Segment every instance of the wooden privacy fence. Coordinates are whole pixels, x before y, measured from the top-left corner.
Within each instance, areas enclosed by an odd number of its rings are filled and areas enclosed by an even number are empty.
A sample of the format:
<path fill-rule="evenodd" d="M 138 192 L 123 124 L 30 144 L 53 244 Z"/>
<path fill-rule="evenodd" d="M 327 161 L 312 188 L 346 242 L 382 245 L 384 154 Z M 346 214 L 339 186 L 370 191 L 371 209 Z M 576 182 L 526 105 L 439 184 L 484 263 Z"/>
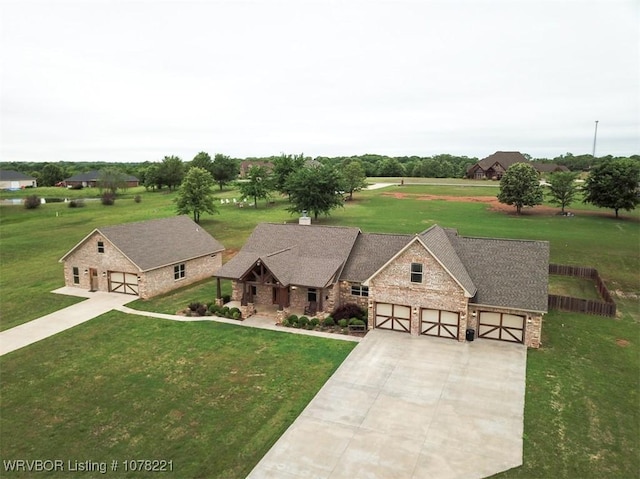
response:
<path fill-rule="evenodd" d="M 549 264 L 549 274 L 563 275 L 591 279 L 596 283 L 596 287 L 603 301 L 596 301 L 557 295 L 548 295 L 548 308 L 576 312 L 612 317 L 616 316 L 616 305 L 611 296 L 607 288 L 596 269 L 588 267 L 565 265 Z"/>

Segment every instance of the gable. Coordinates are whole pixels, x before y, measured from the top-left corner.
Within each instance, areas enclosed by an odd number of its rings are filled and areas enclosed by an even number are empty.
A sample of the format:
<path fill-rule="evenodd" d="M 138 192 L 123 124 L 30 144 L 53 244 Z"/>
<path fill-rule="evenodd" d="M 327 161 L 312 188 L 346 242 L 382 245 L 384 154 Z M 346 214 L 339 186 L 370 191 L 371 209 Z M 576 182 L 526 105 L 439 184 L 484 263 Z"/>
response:
<path fill-rule="evenodd" d="M 465 292 L 461 286 L 420 240 L 416 238 L 367 281 L 368 285 L 375 287 L 379 285 L 396 288 L 408 288 L 412 290 L 439 291 L 446 293 L 455 290 Z M 422 265 L 422 276 L 420 282 L 412 282 L 412 264 Z"/>

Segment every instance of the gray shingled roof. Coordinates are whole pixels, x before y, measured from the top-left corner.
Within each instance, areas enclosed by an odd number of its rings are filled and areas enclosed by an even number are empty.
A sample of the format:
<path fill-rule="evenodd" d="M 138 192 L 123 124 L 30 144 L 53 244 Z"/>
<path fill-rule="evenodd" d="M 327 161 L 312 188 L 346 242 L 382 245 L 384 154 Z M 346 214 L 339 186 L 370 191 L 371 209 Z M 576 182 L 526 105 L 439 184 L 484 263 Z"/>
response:
<path fill-rule="evenodd" d="M 23 181 L 27 180 L 32 181 L 36 179 L 36 178 L 24 174 L 13 170 L 0 170 L 0 181 Z"/>
<path fill-rule="evenodd" d="M 411 241 L 414 236 L 405 234 L 392 234 L 362 233 L 358 238 L 339 280 L 354 282 L 363 282 L 373 275 L 377 271 L 388 261 Z"/>
<path fill-rule="evenodd" d="M 215 275 L 219 277 L 239 279 L 260 259 L 284 286 L 291 284 L 296 285 L 321 288 L 329 284 L 345 263 L 360 231 L 358 228 L 289 224 L 279 224 L 263 223 L 256 227 L 239 253 L 225 264 Z"/>
<path fill-rule="evenodd" d="M 478 165 L 482 170 L 486 170 L 498 162 L 506 171 L 513 164 L 521 162 L 528 163 L 528 161 L 519 151 L 497 151 L 497 152 L 487 157 L 480 160 L 476 163 L 468 166 L 467 171 Z"/>
<path fill-rule="evenodd" d="M 545 241 L 536 241 L 464 237 L 459 236 L 453 231 L 446 231 L 477 288 L 477 293 L 473 302 L 480 304 L 513 308 L 546 313 L 548 306 L 548 281 L 549 243 Z"/>
<path fill-rule="evenodd" d="M 437 225 L 434 225 L 419 235 L 419 236 L 432 253 L 444 266 L 449 272 L 462 286 L 472 297 L 476 292 L 477 288 L 475 284 L 472 280 L 465 266 L 458 255 L 447 234 L 444 229 Z"/>
<path fill-rule="evenodd" d="M 224 246 L 216 240 L 207 232 L 187 216 L 177 216 L 168 218 L 96 228 L 99 233 L 110 242 L 132 261 L 142 271 L 146 271 L 219 252 L 224 251 Z M 94 233 L 92 232 L 60 260 L 62 261 Z"/>

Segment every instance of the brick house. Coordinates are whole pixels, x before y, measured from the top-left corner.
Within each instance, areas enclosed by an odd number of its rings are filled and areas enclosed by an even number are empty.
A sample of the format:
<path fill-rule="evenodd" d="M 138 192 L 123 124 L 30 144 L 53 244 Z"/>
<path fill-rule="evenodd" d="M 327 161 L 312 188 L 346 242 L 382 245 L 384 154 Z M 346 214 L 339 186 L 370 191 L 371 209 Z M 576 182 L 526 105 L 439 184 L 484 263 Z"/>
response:
<path fill-rule="evenodd" d="M 15 190 L 25 188 L 37 187 L 37 182 L 36 178 L 24 174 L 13 170 L 0 170 L 0 189 L 5 190 Z"/>
<path fill-rule="evenodd" d="M 472 179 L 491 179 L 500 180 L 509 167 L 516 163 L 526 163 L 534 167 L 539 173 L 565 172 L 569 170 L 566 166 L 550 163 L 534 162 L 527 160 L 525 156 L 519 152 L 515 151 L 499 151 L 471 165 L 467 168 L 466 177 Z"/>
<path fill-rule="evenodd" d="M 232 300 L 239 301 L 247 314 L 257 305 L 276 305 L 282 318 L 292 310 L 324 316 L 340 304 L 357 303 L 368 311 L 368 327 L 393 330 L 414 335 L 436 336 L 464 341 L 469 328 L 479 337 L 525 344 L 530 347 L 539 347 L 543 314 L 547 313 L 549 242 L 462 237 L 454 230 L 434 226 L 416 235 L 364 233 L 357 228 L 279 224 L 259 224 L 241 251 L 216 273 L 216 277 L 231 279 L 233 287 Z"/>
<path fill-rule="evenodd" d="M 224 247 L 208 233 L 186 215 L 167 218 L 96 228 L 60 259 L 64 266 L 65 285 L 96 291 L 116 292 L 135 295 L 145 299 L 213 276 L 221 266 Z"/>

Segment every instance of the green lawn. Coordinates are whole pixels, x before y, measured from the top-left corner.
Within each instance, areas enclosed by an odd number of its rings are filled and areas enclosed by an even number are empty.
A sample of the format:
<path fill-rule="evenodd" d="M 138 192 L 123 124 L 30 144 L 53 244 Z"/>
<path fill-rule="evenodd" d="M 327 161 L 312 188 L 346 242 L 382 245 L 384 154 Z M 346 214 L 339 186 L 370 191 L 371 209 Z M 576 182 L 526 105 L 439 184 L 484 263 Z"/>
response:
<path fill-rule="evenodd" d="M 549 275 L 549 294 L 574 297 L 590 300 L 603 301 L 597 289 L 595 281 L 589 279 L 577 277 L 573 277 L 561 275 Z"/>
<path fill-rule="evenodd" d="M 298 415 L 357 343 L 273 332 L 209 322 L 178 323 L 111 312 L 51 338 L 0 358 L 2 375 L 0 456 L 4 459 L 49 459 L 106 461 L 132 459 L 173 460 L 173 473 L 163 473 L 161 477 L 190 478 L 244 478 Z M 95 473 L 81 474 L 64 471 L 47 477 L 97 477 Z M 32 473 L 2 473 L 2 477 L 34 477 Z M 117 477 L 140 477 L 140 473 L 125 474 L 121 469 Z"/>
<path fill-rule="evenodd" d="M 640 310 L 638 300 L 640 292 L 640 211 L 624 212 L 616 220 L 611 212 L 580 204 L 570 208 L 576 217 L 528 214 L 519 216 L 492 211 L 487 204 L 417 199 L 416 195 L 488 196 L 487 186 L 446 186 L 441 184 L 395 187 L 360 193 L 329 217 L 320 219 L 320 224 L 357 226 L 368 232 L 417 233 L 436 223 L 457 229 L 462 235 L 550 240 L 552 262 L 596 267 L 619 305 L 617 319 L 551 311 L 544 319 L 542 349 L 529 351 L 525 413 L 524 466 L 505 473 L 503 477 L 635 477 L 640 469 L 640 400 Z M 172 390 L 153 377 L 174 378 L 171 374 L 145 376 L 139 368 L 160 371 L 183 365 L 185 380 L 178 385 L 185 405 L 202 397 L 202 384 L 221 359 L 217 356 L 208 363 L 199 356 L 211 343 L 211 351 L 237 348 L 236 372 L 222 387 L 231 398 L 253 392 L 245 383 L 233 383 L 234 376 L 250 370 L 261 347 L 243 345 L 256 332 L 242 332 L 242 341 L 236 344 L 237 333 L 218 342 L 223 326 L 204 323 L 186 325 L 134 318 L 114 313 L 0 359 L 2 414 L 1 457 L 15 456 L 28 446 L 14 438 L 27 437 L 37 445 L 31 450 L 35 458 L 60 454 L 63 446 L 49 439 L 74 431 L 95 450 L 133 452 L 151 456 L 172 430 L 172 416 L 202 414 L 198 424 L 215 423 L 208 408 L 192 406 L 187 413 L 176 407 Z M 90 201 L 85 208 L 71 209 L 52 202 L 32 212 L 15 206 L 0 206 L 0 251 L 1 329 L 19 324 L 76 301 L 47 292 L 64 284 L 59 258 L 96 226 L 174 215 L 173 194 L 142 192 L 143 201 L 137 205 L 131 198 L 118 199 L 112 208 Z M 283 198 L 268 207 L 261 201 L 258 209 L 219 205 L 220 215 L 205 216 L 202 225 L 228 248 L 227 257 L 242 246 L 256 223 L 294 221 Z M 217 460 L 218 444 L 206 450 L 187 441 L 183 447 L 176 445 L 175 458 L 191 464 L 182 477 L 244 477 L 245 451 L 215 466 L 215 473 L 201 472 L 197 467 Z M 212 301 L 216 283 L 207 281 L 162 297 L 134 303 L 136 308 L 172 313 L 194 301 Z M 290 334 L 291 350 L 265 359 L 264 367 L 304 377 L 310 360 L 304 356 L 308 340 Z M 266 425 L 252 446 L 263 453 L 296 414 L 292 413 L 280 422 Z M 222 422 L 216 432 L 232 444 L 235 429 L 245 426 Z M 252 405 L 231 400 L 237 408 L 233 414 L 251 423 Z M 137 430 L 128 430 L 123 426 L 102 435 L 99 425 L 125 424 L 130 418 L 132 414 Z M 327 368 L 322 380 L 302 392 L 310 398 L 340 359 Z M 52 425 L 42 428 L 29 414 L 50 415 Z M 121 407 L 99 422 L 108 399 Z M 225 189 L 220 197 L 235 198 L 238 192 Z M 104 391 L 103 376 L 117 386 Z M 402 200 L 385 193 L 412 193 Z M 563 286 L 575 292 L 584 286 L 573 284 Z M 297 406 L 301 408 L 304 402 L 293 389 Z M 175 340 L 192 346 L 167 345 Z M 120 412 L 125 403 L 136 409 Z M 20 406 L 23 402 L 31 409 L 28 415 Z M 91 369 L 94 358 L 102 368 Z M 157 415 L 144 415 L 144 411 L 159 411 Z M 68 415 L 57 419 L 58 410 Z M 130 383 L 118 380 L 124 374 Z"/>

